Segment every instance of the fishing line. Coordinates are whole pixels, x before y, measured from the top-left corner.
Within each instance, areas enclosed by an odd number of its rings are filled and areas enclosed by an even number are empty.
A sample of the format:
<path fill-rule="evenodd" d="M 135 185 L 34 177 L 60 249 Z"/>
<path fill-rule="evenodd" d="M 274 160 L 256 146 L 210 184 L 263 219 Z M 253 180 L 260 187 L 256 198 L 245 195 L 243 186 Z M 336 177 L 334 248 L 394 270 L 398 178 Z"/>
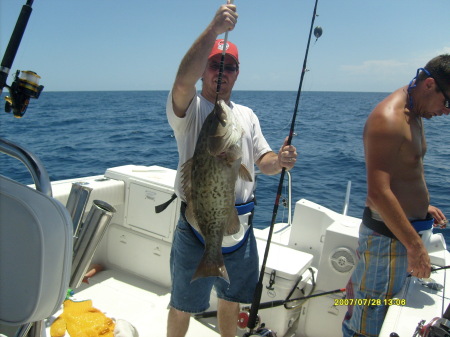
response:
<path fill-rule="evenodd" d="M 265 272 L 265 267 L 267 262 L 270 245 L 277 215 L 279 202 L 281 195 L 286 168 L 284 166 L 282 169 L 273 211 L 272 219 L 269 231 L 265 252 L 258 282 L 255 291 L 248 321 L 247 326 L 250 332 L 245 334 L 245 336 L 249 336 L 253 334 L 257 321 L 257 315 L 261 300 L 263 284 L 262 285 Z M 306 70 L 307 59 L 311 38 L 313 31 L 313 27 L 316 15 L 318 0 L 315 0 L 315 4 L 312 17 L 308 41 L 303 64 L 300 81 L 294 111 L 287 143 L 287 145 L 290 145 L 294 134 L 295 123 L 297 115 L 303 81 Z M 316 38 L 320 37 L 322 33 L 322 29 L 318 30 L 316 27 L 315 34 Z"/>

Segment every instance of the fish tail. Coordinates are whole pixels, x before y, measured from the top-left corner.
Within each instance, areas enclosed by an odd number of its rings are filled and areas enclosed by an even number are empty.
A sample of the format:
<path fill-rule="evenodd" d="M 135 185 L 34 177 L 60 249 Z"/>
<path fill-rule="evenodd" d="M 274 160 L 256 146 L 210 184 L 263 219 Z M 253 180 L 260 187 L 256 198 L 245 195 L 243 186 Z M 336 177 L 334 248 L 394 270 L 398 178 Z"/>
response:
<path fill-rule="evenodd" d="M 217 261 L 211 261 L 204 254 L 197 269 L 192 278 L 191 282 L 203 277 L 220 277 L 229 283 L 230 283 L 229 277 L 222 257 L 220 254 L 220 259 L 217 259 Z"/>

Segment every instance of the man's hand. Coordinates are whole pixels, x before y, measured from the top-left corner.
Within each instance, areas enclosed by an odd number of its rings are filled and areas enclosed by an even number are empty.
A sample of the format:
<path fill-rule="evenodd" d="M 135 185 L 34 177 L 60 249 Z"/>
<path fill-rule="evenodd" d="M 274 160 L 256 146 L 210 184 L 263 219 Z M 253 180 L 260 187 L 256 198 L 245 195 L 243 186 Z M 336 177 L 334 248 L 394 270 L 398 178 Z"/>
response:
<path fill-rule="evenodd" d="M 230 3 L 230 1 L 228 0 L 226 5 L 222 5 L 217 11 L 214 18 L 209 26 L 213 29 L 217 36 L 225 32 L 233 30 L 237 22 L 238 15 L 236 11 L 236 6 Z"/>
<path fill-rule="evenodd" d="M 446 228 L 448 221 L 442 211 L 438 208 L 430 205 L 428 208 L 428 211 L 434 219 L 434 225 L 435 227 Z"/>
<path fill-rule="evenodd" d="M 431 265 L 429 256 L 427 251 L 422 242 L 416 249 L 408 250 L 407 255 L 408 264 L 407 271 L 410 275 L 420 278 L 429 278 L 431 273 Z"/>
<path fill-rule="evenodd" d="M 296 163 L 297 157 L 296 147 L 292 145 L 287 145 L 288 137 L 286 137 L 285 141 L 278 154 L 278 159 L 280 167 L 284 167 L 288 170 L 292 169 Z"/>

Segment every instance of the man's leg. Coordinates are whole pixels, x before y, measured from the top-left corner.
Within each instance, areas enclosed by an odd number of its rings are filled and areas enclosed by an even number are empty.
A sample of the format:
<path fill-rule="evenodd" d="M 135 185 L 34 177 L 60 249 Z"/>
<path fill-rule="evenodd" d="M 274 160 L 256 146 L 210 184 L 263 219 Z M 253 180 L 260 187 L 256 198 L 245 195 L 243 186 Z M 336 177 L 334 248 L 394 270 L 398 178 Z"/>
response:
<path fill-rule="evenodd" d="M 220 333 L 222 337 L 235 337 L 236 333 L 239 310 L 239 303 L 234 302 L 230 302 L 222 299 L 218 299 L 218 324 Z"/>
<path fill-rule="evenodd" d="M 250 228 L 248 239 L 240 248 L 233 252 L 228 254 L 224 254 L 225 263 L 230 279 L 230 284 L 221 278 L 218 278 L 215 283 L 215 288 L 218 299 L 218 325 L 222 337 L 232 337 L 236 336 L 239 310 L 239 303 L 252 303 L 259 274 L 258 254 L 256 240 L 252 228 Z"/>
<path fill-rule="evenodd" d="M 189 325 L 191 313 L 197 313 L 205 311 L 209 306 L 210 293 L 214 282 L 214 278 L 202 278 L 191 283 L 191 279 L 204 252 L 204 246 L 195 236 L 192 231 L 189 224 L 185 221 L 183 216 L 181 215 L 176 229 L 174 235 L 170 259 L 170 265 L 172 284 L 171 294 L 167 324 L 167 337 L 182 337 L 186 335 Z"/>
<path fill-rule="evenodd" d="M 347 288 L 347 298 L 359 299 L 363 300 L 368 299 L 381 301 L 383 305 L 373 305 L 369 306 L 361 305 L 354 305 L 349 308 L 343 322 L 343 329 L 344 337 L 365 336 L 378 337 L 387 311 L 387 307 L 383 301 L 392 298 L 402 287 L 406 278 L 407 256 L 406 248 L 398 241 L 377 233 L 361 224 L 359 235 L 359 245 L 357 252 L 359 259 Z"/>
<path fill-rule="evenodd" d="M 180 311 L 171 307 L 170 307 L 168 316 L 167 327 L 167 337 L 184 337 L 188 330 L 190 319 L 190 313 Z"/>

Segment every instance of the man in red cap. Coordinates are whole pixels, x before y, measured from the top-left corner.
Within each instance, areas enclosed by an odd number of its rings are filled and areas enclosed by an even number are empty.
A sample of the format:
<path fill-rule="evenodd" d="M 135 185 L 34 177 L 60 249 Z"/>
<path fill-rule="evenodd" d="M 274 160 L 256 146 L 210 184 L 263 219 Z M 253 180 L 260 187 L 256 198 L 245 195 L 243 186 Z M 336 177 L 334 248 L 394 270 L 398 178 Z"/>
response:
<path fill-rule="evenodd" d="M 239 60 L 237 47 L 233 43 L 216 40 L 218 35 L 234 29 L 238 16 L 235 5 L 228 3 L 219 8 L 211 22 L 187 52 L 180 64 L 173 87 L 168 97 L 166 109 L 167 117 L 176 137 L 179 155 L 179 160 L 175 186 L 175 192 L 185 205 L 186 200 L 181 184 L 181 168 L 185 162 L 193 156 L 197 139 L 204 121 L 208 115 L 214 108 L 222 51 L 225 50 L 224 66 L 218 98 L 224 100 L 232 110 L 244 131 L 242 143 L 242 163 L 247 167 L 254 179 L 256 164 L 262 173 L 271 175 L 280 173 L 283 167 L 290 169 L 295 165 L 297 155 L 295 146 L 284 144 L 278 153 L 273 152 L 262 134 L 258 118 L 250 108 L 235 103 L 230 100 L 233 87 L 239 75 Z M 171 265 L 172 287 L 167 329 L 167 337 L 184 337 L 188 329 L 191 313 L 199 313 L 208 309 L 211 291 L 214 286 L 218 299 L 218 324 L 221 336 L 226 337 L 236 336 L 236 332 L 239 308 L 239 303 L 251 303 L 258 279 L 259 269 L 257 247 L 250 220 L 241 223 L 246 233 L 239 244 L 237 249 L 224 255 L 225 265 L 228 272 L 230 283 L 221 278 L 215 277 L 203 278 L 190 282 L 205 248 L 195 235 L 184 216 L 183 207 L 174 236 L 171 254 Z M 236 204 L 252 204 L 255 178 L 252 183 L 238 179 L 235 190 Z M 201 78 L 203 83 L 201 93 L 197 94 L 196 83 Z"/>

